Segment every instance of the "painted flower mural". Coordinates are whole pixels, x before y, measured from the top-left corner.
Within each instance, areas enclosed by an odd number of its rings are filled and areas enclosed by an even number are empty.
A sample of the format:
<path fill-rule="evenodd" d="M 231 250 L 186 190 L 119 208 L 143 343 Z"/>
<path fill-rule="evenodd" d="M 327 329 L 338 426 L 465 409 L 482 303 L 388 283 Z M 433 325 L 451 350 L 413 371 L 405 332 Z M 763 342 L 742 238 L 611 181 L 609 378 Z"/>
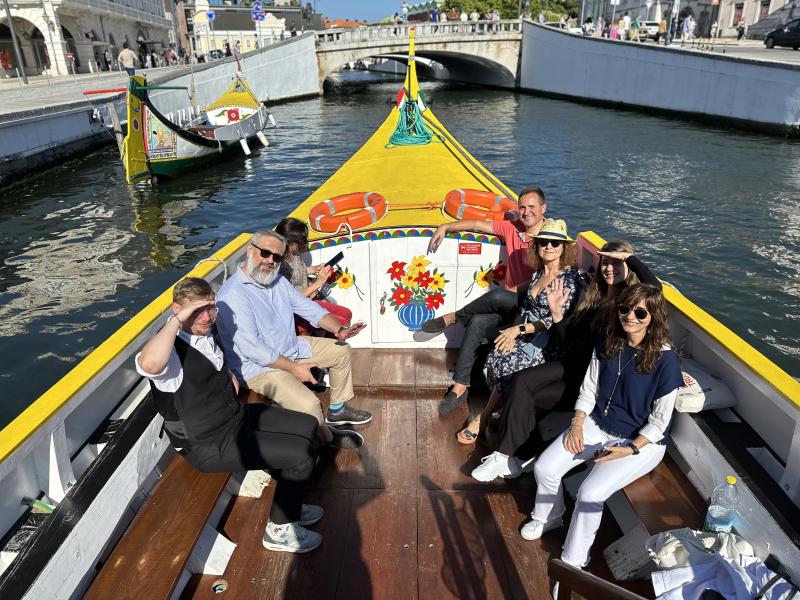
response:
<path fill-rule="evenodd" d="M 486 267 L 481 266 L 473 274 L 473 281 L 466 290 L 465 295 L 469 296 L 475 285 L 485 289 L 490 287 L 493 284 L 498 285 L 503 285 L 507 270 L 507 267 L 500 260 L 496 265 L 491 263 Z"/>
<path fill-rule="evenodd" d="M 359 299 L 363 299 L 363 293 L 356 283 L 356 276 L 352 273 L 346 267 L 342 270 L 334 270 L 327 280 L 328 285 L 332 287 L 338 287 L 341 289 L 348 289 L 354 286 L 359 297 Z"/>
<path fill-rule="evenodd" d="M 431 262 L 423 255 L 412 258 L 409 262 L 394 261 L 387 271 L 390 281 L 394 282 L 387 301 L 395 310 L 401 323 L 411 331 L 418 331 L 423 323 L 433 318 L 436 309 L 440 308 L 444 303 L 445 294 L 443 290 L 448 281 L 443 274 L 436 268 L 430 269 Z"/>

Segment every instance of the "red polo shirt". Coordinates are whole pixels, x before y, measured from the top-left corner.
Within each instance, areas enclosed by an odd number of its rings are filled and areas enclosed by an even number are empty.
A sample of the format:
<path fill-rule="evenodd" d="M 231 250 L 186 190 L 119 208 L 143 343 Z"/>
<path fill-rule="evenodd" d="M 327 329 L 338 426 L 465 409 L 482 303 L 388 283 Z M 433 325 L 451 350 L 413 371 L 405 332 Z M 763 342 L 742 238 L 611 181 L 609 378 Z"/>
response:
<path fill-rule="evenodd" d="M 524 228 L 519 221 L 504 221 L 493 221 L 492 225 L 494 233 L 503 239 L 507 249 L 508 256 L 507 273 L 505 279 L 505 289 L 516 292 L 516 287 L 521 283 L 528 283 L 532 277 L 532 270 L 526 263 L 526 255 L 534 240 L 528 240 L 524 232 Z"/>

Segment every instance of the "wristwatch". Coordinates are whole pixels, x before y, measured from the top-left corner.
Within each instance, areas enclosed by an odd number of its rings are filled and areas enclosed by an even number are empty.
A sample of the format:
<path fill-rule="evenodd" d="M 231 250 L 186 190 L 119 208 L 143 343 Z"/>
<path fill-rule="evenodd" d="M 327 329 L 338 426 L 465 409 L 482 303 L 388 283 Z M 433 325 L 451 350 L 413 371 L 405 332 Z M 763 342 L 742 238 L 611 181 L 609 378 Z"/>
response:
<path fill-rule="evenodd" d="M 639 448 L 632 442 L 627 442 L 624 446 L 629 448 L 633 451 L 633 455 L 638 455 L 640 452 Z"/>
<path fill-rule="evenodd" d="M 518 326 L 518 331 L 519 329 L 520 334 L 524 334 L 527 332 L 526 329 L 526 324 L 523 323 Z"/>

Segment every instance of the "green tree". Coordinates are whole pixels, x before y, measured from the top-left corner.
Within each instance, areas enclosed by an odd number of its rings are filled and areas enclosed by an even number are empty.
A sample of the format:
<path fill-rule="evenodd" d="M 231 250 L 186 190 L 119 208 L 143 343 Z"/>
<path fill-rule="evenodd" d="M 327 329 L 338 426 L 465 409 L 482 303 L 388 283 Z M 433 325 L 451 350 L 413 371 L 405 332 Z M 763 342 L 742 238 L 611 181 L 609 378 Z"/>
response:
<path fill-rule="evenodd" d="M 482 18 L 488 11 L 496 9 L 500 11 L 501 19 L 514 19 L 519 17 L 521 11 L 525 12 L 527 4 L 529 13 L 535 18 L 540 11 L 544 11 L 547 20 L 557 20 L 560 15 L 565 13 L 572 17 L 577 17 L 580 9 L 579 0 L 446 0 L 444 7 L 448 12 L 454 7 L 459 14 L 463 11 L 470 13 L 476 9 Z"/>

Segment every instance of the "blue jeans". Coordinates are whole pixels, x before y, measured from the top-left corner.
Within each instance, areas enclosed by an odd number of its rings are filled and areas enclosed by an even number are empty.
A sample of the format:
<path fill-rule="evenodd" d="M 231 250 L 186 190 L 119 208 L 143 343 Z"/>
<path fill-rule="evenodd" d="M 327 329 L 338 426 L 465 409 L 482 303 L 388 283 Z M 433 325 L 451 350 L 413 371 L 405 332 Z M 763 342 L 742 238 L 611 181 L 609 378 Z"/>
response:
<path fill-rule="evenodd" d="M 475 361 L 477 351 L 481 344 L 491 341 L 497 336 L 500 325 L 512 321 L 515 315 L 518 304 L 518 294 L 501 288 L 495 288 L 455 312 L 457 322 L 461 323 L 466 329 L 458 359 L 455 366 L 453 377 L 454 382 L 466 385 L 470 385 L 471 372 Z"/>

